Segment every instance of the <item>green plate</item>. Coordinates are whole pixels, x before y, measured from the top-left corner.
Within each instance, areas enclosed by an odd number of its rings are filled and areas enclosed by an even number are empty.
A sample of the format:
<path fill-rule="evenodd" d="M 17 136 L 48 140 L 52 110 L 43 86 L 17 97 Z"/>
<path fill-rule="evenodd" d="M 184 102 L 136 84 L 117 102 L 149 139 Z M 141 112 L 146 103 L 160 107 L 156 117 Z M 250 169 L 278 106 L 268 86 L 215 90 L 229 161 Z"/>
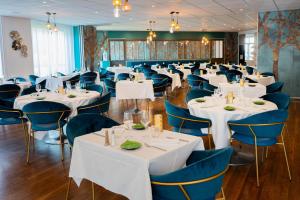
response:
<path fill-rule="evenodd" d="M 197 101 L 195 102 L 202 103 L 206 102 L 206 100 L 202 98 L 199 98 L 195 100 Z"/>
<path fill-rule="evenodd" d="M 225 106 L 224 109 L 228 111 L 234 111 L 236 108 L 232 106 Z"/>
<path fill-rule="evenodd" d="M 144 130 L 145 128 L 145 126 L 143 124 L 139 123 L 138 124 L 134 124 L 132 127 L 133 129 L 138 130 Z"/>
<path fill-rule="evenodd" d="M 35 99 L 39 100 L 43 100 L 47 97 L 38 97 Z"/>
<path fill-rule="evenodd" d="M 257 100 L 259 101 L 254 101 L 253 103 L 257 105 L 264 105 L 266 103 L 263 101 Z"/>
<path fill-rule="evenodd" d="M 248 84 L 249 87 L 255 87 L 257 85 L 253 84 Z"/>
<path fill-rule="evenodd" d="M 68 94 L 68 98 L 75 98 L 77 96 L 75 95 L 71 95 L 73 94 L 69 95 Z"/>
<path fill-rule="evenodd" d="M 143 83 L 143 81 L 138 81 L 138 83 Z"/>
<path fill-rule="evenodd" d="M 143 145 L 141 143 L 136 141 L 127 140 L 119 146 L 122 147 L 120 148 L 127 150 L 134 150 L 139 148 Z"/>

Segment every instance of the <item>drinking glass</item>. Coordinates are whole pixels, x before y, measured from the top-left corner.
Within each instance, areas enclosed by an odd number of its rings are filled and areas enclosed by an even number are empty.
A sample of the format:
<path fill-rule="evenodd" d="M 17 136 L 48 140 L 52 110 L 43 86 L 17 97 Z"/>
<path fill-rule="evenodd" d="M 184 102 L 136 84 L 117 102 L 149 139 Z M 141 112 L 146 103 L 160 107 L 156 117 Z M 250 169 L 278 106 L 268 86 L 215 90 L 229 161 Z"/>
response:
<path fill-rule="evenodd" d="M 131 74 L 129 74 L 130 81 L 131 80 L 133 79 L 133 75 Z"/>
<path fill-rule="evenodd" d="M 141 123 L 146 127 L 144 128 L 148 128 L 150 124 L 150 122 L 151 122 L 149 117 L 149 113 L 145 111 L 143 111 L 141 119 Z"/>
<path fill-rule="evenodd" d="M 67 81 L 66 84 L 67 89 L 70 90 L 72 89 L 72 86 L 70 81 Z"/>
<path fill-rule="evenodd" d="M 240 80 L 240 76 L 238 75 L 236 75 L 236 81 L 239 82 Z"/>
<path fill-rule="evenodd" d="M 127 111 L 125 113 L 124 111 L 124 116 L 123 121 L 124 125 L 127 130 L 130 129 L 130 126 L 133 122 L 132 113 Z"/>
<path fill-rule="evenodd" d="M 76 83 L 75 87 L 78 92 L 80 89 L 80 84 L 78 83 Z"/>
<path fill-rule="evenodd" d="M 40 84 L 37 84 L 36 86 L 36 90 L 39 94 L 41 92 L 41 88 L 42 89 Z"/>

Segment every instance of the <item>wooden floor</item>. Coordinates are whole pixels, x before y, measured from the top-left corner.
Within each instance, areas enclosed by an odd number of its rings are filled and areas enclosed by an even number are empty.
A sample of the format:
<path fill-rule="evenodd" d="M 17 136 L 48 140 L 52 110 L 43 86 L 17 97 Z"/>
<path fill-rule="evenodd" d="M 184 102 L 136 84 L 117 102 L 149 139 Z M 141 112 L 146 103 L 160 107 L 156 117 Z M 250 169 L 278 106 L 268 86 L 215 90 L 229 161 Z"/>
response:
<path fill-rule="evenodd" d="M 61 200 L 65 198 L 68 172 L 69 168 L 71 154 L 69 148 L 65 147 L 65 162 L 60 162 L 60 151 L 59 146 L 45 144 L 41 141 L 35 140 L 35 149 L 32 154 L 31 165 L 25 165 L 25 155 L 24 136 L 20 126 L 8 126 L 4 127 L 0 127 L 0 200 L 25 200 L 46 199 Z M 292 182 L 289 181 L 285 163 L 283 151 L 281 146 L 275 146 L 270 149 L 269 157 L 260 166 L 260 174 L 261 186 L 256 188 L 256 182 L 255 165 L 250 165 L 238 167 L 231 167 L 225 177 L 223 186 L 226 194 L 226 199 L 233 200 L 241 199 L 246 200 L 251 199 L 282 200 L 286 199 L 291 200 L 296 200 L 300 199 L 300 138 L 299 133 L 300 127 L 300 101 L 295 101 L 291 104 L 289 112 L 288 131 L 286 135 L 286 141 L 288 156 L 292 172 Z M 71 189 L 69 199 L 91 199 L 91 185 L 89 181 L 84 181 L 78 189 L 73 182 Z M 123 110 L 126 109 L 126 103 L 117 102 L 113 99 L 111 105 L 110 117 L 122 123 Z M 98 186 L 96 188 L 96 199 L 109 200 L 127 199 L 119 195 L 114 194 Z M 178 105 L 185 106 L 184 99 L 187 88 L 185 85 L 185 88 L 179 89 L 172 93 L 173 97 L 168 98 L 170 101 Z M 163 113 L 166 121 L 163 99 L 159 99 L 150 105 L 151 113 Z M 143 107 L 147 106 L 146 102 L 139 102 Z M 170 129 L 166 122 L 165 128 Z M 129 102 L 129 107 L 134 105 Z"/>

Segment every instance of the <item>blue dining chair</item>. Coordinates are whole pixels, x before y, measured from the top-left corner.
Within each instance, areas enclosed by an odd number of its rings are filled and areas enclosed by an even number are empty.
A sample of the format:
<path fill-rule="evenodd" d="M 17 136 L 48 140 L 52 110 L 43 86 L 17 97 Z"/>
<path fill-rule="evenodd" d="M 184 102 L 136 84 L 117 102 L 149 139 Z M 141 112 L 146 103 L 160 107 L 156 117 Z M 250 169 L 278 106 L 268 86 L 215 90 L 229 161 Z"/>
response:
<path fill-rule="evenodd" d="M 74 142 L 75 138 L 81 136 L 95 132 L 100 131 L 104 128 L 111 128 L 111 127 L 120 125 L 120 124 L 111 119 L 101 115 L 97 114 L 88 113 L 86 114 L 81 114 L 74 117 L 68 122 L 66 129 L 67 138 L 70 146 L 73 147 Z M 68 181 L 67 187 L 66 200 L 68 199 L 71 182 L 71 178 L 69 178 Z M 94 200 L 94 195 L 95 193 L 94 188 L 94 184 L 92 181 L 92 189 L 93 198 Z"/>
<path fill-rule="evenodd" d="M 183 72 L 177 69 L 169 69 L 168 72 L 171 72 L 171 70 L 173 74 L 179 74 L 180 78 L 180 80 L 183 80 L 184 74 Z"/>
<path fill-rule="evenodd" d="M 231 147 L 226 148 L 217 150 L 201 151 L 194 151 L 189 157 L 186 163 L 186 167 L 167 174 L 159 175 L 152 175 L 150 176 L 152 187 L 152 192 L 153 200 L 189 200 L 193 199 L 198 200 L 213 200 L 219 192 L 222 192 L 223 198 L 225 200 L 225 195 L 222 186 L 223 179 L 226 172 L 229 168 L 229 164 L 231 157 L 233 151 Z"/>
<path fill-rule="evenodd" d="M 130 74 L 128 73 L 120 73 L 119 75 L 118 73 L 117 80 L 125 80 L 130 79 Z"/>
<path fill-rule="evenodd" d="M 168 67 L 169 70 L 175 70 L 176 68 L 173 64 L 169 64 Z"/>
<path fill-rule="evenodd" d="M 106 79 L 104 80 L 105 86 L 108 92 L 110 92 L 112 97 L 115 97 L 116 95 L 116 83 L 112 80 L 110 79 Z"/>
<path fill-rule="evenodd" d="M 19 124 L 22 125 L 24 133 L 25 143 L 26 148 L 27 148 L 28 142 L 27 143 L 28 132 L 27 121 L 28 121 L 24 116 L 22 111 L 17 109 L 13 109 L 10 104 L 10 103 L 3 100 L 0 100 L 0 124 L 1 126 L 10 125 L 15 125 Z"/>
<path fill-rule="evenodd" d="M 101 97 L 103 92 L 103 87 L 100 85 L 94 84 L 92 85 L 87 85 L 86 89 L 89 91 L 94 91 L 99 93 Z"/>
<path fill-rule="evenodd" d="M 201 72 L 201 70 L 203 74 L 207 74 L 207 70 L 203 69 L 196 69 L 193 74 L 196 75 L 200 76 Z"/>
<path fill-rule="evenodd" d="M 33 141 L 34 139 L 34 133 L 37 131 L 44 131 L 59 130 L 59 135 L 61 143 L 61 159 L 63 162 L 64 158 L 63 149 L 64 142 L 62 141 L 63 135 L 63 127 L 67 122 L 66 120 L 69 116 L 71 112 L 71 109 L 65 105 L 60 103 L 48 101 L 37 101 L 25 105 L 22 110 L 29 120 L 31 124 L 31 130 L 33 137 Z M 27 163 L 29 163 L 30 151 L 30 145 L 31 135 L 30 133 L 28 137 L 27 158 Z"/>
<path fill-rule="evenodd" d="M 36 90 L 36 86 L 32 86 L 28 88 L 26 88 L 21 92 L 21 96 L 28 95 L 38 92 Z"/>
<path fill-rule="evenodd" d="M 265 100 L 270 101 L 276 104 L 278 108 L 278 109 L 287 110 L 288 110 L 290 102 L 290 96 L 284 93 L 279 93 L 280 92 L 276 93 L 273 93 L 267 94 L 261 97 Z"/>
<path fill-rule="evenodd" d="M 264 72 L 262 73 L 261 74 L 261 75 L 266 76 L 273 76 L 275 75 L 271 72 Z"/>
<path fill-rule="evenodd" d="M 187 103 L 191 100 L 193 99 L 200 98 L 213 95 L 213 92 L 201 89 L 193 89 L 189 91 L 186 96 L 186 101 Z"/>
<path fill-rule="evenodd" d="M 229 71 L 229 68 L 223 65 L 219 65 L 219 70 L 225 73 L 226 75 L 227 71 Z"/>
<path fill-rule="evenodd" d="M 167 81 L 169 84 L 170 87 L 172 84 L 172 80 L 173 82 L 172 78 L 167 75 L 163 74 L 154 74 L 151 76 L 151 81 L 152 79 L 153 83 L 157 83 L 162 81 L 163 80 L 167 80 Z"/>
<path fill-rule="evenodd" d="M 154 83 L 153 82 L 154 96 L 157 97 L 164 97 L 166 93 L 167 89 L 167 88 L 169 85 L 169 84 L 167 79 L 164 79 L 158 82 Z"/>
<path fill-rule="evenodd" d="M 190 73 L 187 77 L 188 84 L 192 89 L 195 88 L 202 88 L 203 84 L 203 82 L 207 82 L 207 80 L 199 76 L 191 74 Z"/>
<path fill-rule="evenodd" d="M 237 81 L 236 76 L 239 76 L 241 78 L 243 74 L 243 73 L 237 70 L 228 70 L 226 74 L 227 79 L 229 82 L 236 81 Z"/>
<path fill-rule="evenodd" d="M 111 93 L 107 93 L 99 98 L 94 102 L 90 104 L 83 106 L 78 107 L 77 110 L 78 114 L 89 113 L 103 114 L 104 113 L 108 114 L 110 103 Z"/>
<path fill-rule="evenodd" d="M 80 75 L 78 75 L 80 74 L 76 75 L 67 80 L 63 82 L 65 88 L 66 86 L 66 82 L 70 82 L 71 86 L 74 87 L 78 82 L 79 84 L 80 79 Z"/>
<path fill-rule="evenodd" d="M 80 82 L 85 83 L 83 84 L 89 85 L 94 84 L 97 77 L 97 73 L 95 72 L 87 72 L 81 75 L 80 76 Z"/>
<path fill-rule="evenodd" d="M 26 82 L 26 79 L 22 77 L 14 77 L 6 80 L 10 82 L 19 83 Z"/>
<path fill-rule="evenodd" d="M 222 71 L 218 71 L 217 70 L 216 75 L 226 75 L 226 72 Z"/>
<path fill-rule="evenodd" d="M 240 69 L 240 67 L 235 65 L 232 65 L 232 68 L 236 70 Z"/>
<path fill-rule="evenodd" d="M 258 82 L 254 80 L 247 77 L 244 79 L 250 83 L 258 83 Z"/>
<path fill-rule="evenodd" d="M 254 72 L 254 68 L 249 66 L 246 66 L 246 70 L 249 75 L 252 75 Z"/>
<path fill-rule="evenodd" d="M 191 74 L 194 74 L 197 69 L 199 69 L 199 66 L 193 66 L 191 69 Z"/>
<path fill-rule="evenodd" d="M 272 93 L 281 92 L 282 88 L 283 88 L 284 84 L 283 82 L 276 82 L 272 84 L 266 86 L 266 92 L 268 93 Z"/>
<path fill-rule="evenodd" d="M 190 114 L 189 110 L 184 108 L 178 107 L 172 104 L 168 101 L 166 100 L 165 102 L 165 106 L 168 120 L 168 124 L 173 127 L 173 131 L 190 135 L 204 137 L 202 136 L 207 136 L 209 141 L 209 148 L 211 148 L 211 141 L 209 135 L 211 132 L 211 127 L 212 123 L 210 119 L 196 117 Z M 208 130 L 208 134 L 202 133 L 201 129 L 203 128 L 207 128 Z"/>
<path fill-rule="evenodd" d="M 21 89 L 18 85 L 14 84 L 2 84 L 4 85 L 0 85 L 0 98 L 1 100 L 10 101 L 12 103 L 14 103 L 15 98 L 20 94 Z"/>
<path fill-rule="evenodd" d="M 141 67 L 135 67 L 133 71 L 137 73 L 142 73 L 143 72 L 143 68 Z"/>
<path fill-rule="evenodd" d="M 203 89 L 211 92 L 215 92 L 213 91 L 217 89 L 217 87 L 213 85 L 212 85 L 207 82 L 203 82 Z"/>
<path fill-rule="evenodd" d="M 35 85 L 36 83 L 36 79 L 40 77 L 39 76 L 33 75 L 29 75 L 29 79 L 32 85 Z"/>
<path fill-rule="evenodd" d="M 230 130 L 231 138 L 239 142 L 250 145 L 254 145 L 255 149 L 256 169 L 257 182 L 257 186 L 260 186 L 259 180 L 258 157 L 258 146 L 265 147 L 269 147 L 277 144 L 277 137 L 280 136 L 281 138 L 281 143 L 283 147 L 289 178 L 291 181 L 291 175 L 286 151 L 285 146 L 283 134 L 285 126 L 286 121 L 288 117 L 288 112 L 285 110 L 273 110 L 275 111 L 270 111 L 258 114 L 239 120 L 234 120 L 228 121 L 228 125 Z"/>
<path fill-rule="evenodd" d="M 147 80 L 151 80 L 151 78 L 153 74 L 157 74 L 158 73 L 154 70 L 148 69 L 144 70 L 146 69 L 143 70 L 144 75 Z"/>

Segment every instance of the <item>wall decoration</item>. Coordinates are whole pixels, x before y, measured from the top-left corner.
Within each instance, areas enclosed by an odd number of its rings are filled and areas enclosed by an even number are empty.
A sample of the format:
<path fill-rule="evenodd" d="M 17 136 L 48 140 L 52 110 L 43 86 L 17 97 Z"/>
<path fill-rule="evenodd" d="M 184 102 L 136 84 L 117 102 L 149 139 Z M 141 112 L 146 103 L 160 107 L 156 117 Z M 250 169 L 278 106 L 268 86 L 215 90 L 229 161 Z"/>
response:
<path fill-rule="evenodd" d="M 28 50 L 27 46 L 23 43 L 23 39 L 20 35 L 18 31 L 11 31 L 10 34 L 11 39 L 13 40 L 12 45 L 12 49 L 16 51 L 20 50 L 21 51 L 21 55 L 25 57 L 29 56 L 28 55 L 27 50 L 28 52 Z"/>
<path fill-rule="evenodd" d="M 300 82 L 298 81 L 300 72 L 300 36 L 300 9 L 295 10 L 278 11 L 266 12 L 260 12 L 258 16 L 258 54 L 257 56 L 258 66 L 261 71 L 272 71 L 274 74 L 277 80 L 284 81 L 285 85 L 284 90 L 293 96 L 300 96 Z"/>
<path fill-rule="evenodd" d="M 226 34 L 225 32 L 225 37 L 224 39 L 225 43 L 224 60 L 225 63 L 231 62 L 232 63 L 238 63 L 238 33 L 232 32 L 227 32 Z"/>

